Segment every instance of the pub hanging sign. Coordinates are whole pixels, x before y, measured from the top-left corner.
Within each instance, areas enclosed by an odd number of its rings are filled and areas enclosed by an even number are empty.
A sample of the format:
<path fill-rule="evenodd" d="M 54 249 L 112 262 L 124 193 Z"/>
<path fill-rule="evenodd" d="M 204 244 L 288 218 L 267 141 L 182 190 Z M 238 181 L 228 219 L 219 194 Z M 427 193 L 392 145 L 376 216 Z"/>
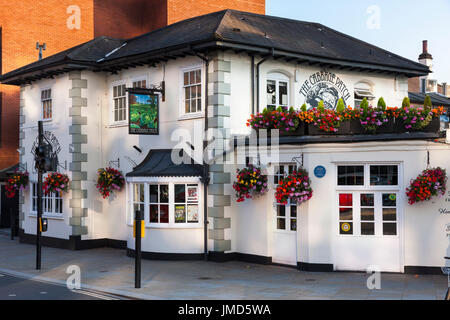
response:
<path fill-rule="evenodd" d="M 300 94 L 305 97 L 305 102 L 309 108 L 317 108 L 320 101 L 324 101 L 325 108 L 335 110 L 339 99 L 342 98 L 346 106 L 351 97 L 350 92 L 343 80 L 333 73 L 325 71 L 321 71 L 313 74 L 304 82 L 300 89 Z"/>
<path fill-rule="evenodd" d="M 129 113 L 129 134 L 144 135 L 159 135 L 159 95 L 152 90 L 135 88 L 133 89 L 128 89 Z"/>

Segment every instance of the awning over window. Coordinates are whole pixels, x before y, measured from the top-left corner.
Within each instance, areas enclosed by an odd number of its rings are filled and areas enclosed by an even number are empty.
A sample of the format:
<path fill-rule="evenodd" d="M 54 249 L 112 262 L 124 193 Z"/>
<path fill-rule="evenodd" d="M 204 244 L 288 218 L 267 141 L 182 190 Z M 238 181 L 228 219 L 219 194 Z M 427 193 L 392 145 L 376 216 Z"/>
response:
<path fill-rule="evenodd" d="M 184 161 L 180 164 L 175 164 L 172 158 L 173 149 L 162 149 L 158 150 L 150 150 L 147 156 L 142 163 L 135 167 L 133 171 L 127 174 L 127 177 L 200 177 L 204 177 L 204 169 L 203 165 L 198 164 L 182 150 L 175 150 L 176 154 Z"/>
<path fill-rule="evenodd" d="M 6 181 L 6 180 L 9 176 L 9 175 L 14 173 L 15 171 L 19 169 L 19 164 L 17 164 L 11 167 L 0 170 L 0 181 Z"/>

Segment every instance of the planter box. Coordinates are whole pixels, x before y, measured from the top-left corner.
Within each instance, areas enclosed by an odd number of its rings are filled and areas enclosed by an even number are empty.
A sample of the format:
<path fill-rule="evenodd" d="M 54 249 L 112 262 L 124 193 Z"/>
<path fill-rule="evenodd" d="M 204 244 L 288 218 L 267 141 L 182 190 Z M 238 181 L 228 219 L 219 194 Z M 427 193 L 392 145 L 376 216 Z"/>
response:
<path fill-rule="evenodd" d="M 396 131 L 394 118 L 389 118 L 387 123 L 384 123 L 381 127 L 377 128 L 377 129 L 376 133 L 380 134 L 384 134 L 395 133 Z"/>
<path fill-rule="evenodd" d="M 305 123 L 301 122 L 300 121 L 299 125 L 295 131 L 284 131 L 280 130 L 280 136 L 302 136 L 306 135 L 306 129 L 307 125 Z"/>
<path fill-rule="evenodd" d="M 403 119 L 401 118 L 394 118 L 393 133 L 404 133 L 408 131 L 405 128 L 405 124 Z"/>
<path fill-rule="evenodd" d="M 353 135 L 358 134 L 366 134 L 368 133 L 361 124 L 360 120 L 358 119 L 354 119 L 349 121 L 348 120 L 350 128 L 349 133 L 349 134 Z"/>
<path fill-rule="evenodd" d="M 338 135 L 339 133 L 339 129 L 338 127 L 338 132 L 327 132 L 322 130 L 312 124 L 312 123 L 307 125 L 307 134 L 310 135 L 314 136 L 319 135 Z"/>
<path fill-rule="evenodd" d="M 429 125 L 422 130 L 423 132 L 432 133 L 438 133 L 440 130 L 440 118 L 438 117 L 433 117 L 433 118 Z"/>

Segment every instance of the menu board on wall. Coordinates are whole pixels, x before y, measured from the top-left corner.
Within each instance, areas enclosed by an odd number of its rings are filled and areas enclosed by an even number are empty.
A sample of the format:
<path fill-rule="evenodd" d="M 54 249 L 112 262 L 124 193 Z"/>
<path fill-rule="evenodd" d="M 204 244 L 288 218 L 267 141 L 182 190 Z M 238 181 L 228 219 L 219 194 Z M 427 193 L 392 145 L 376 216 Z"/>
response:
<path fill-rule="evenodd" d="M 148 135 L 159 135 L 159 96 L 156 94 L 152 94 L 140 89 L 131 89 L 129 92 L 129 134 Z"/>

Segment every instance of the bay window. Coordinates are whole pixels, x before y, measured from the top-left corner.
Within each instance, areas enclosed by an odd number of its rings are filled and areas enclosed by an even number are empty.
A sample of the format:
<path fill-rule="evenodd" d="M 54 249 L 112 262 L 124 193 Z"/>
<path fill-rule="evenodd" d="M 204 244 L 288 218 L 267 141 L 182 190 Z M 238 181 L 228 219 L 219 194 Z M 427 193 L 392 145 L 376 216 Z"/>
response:
<path fill-rule="evenodd" d="M 136 210 L 141 210 L 144 214 L 147 227 L 173 227 L 180 228 L 201 227 L 201 221 L 200 216 L 201 212 L 200 203 L 200 188 L 199 183 L 156 182 L 150 182 L 146 183 L 130 183 L 131 197 L 130 201 L 133 214 L 128 215 L 132 219 Z"/>
<path fill-rule="evenodd" d="M 392 165 L 365 164 L 363 165 L 337 165 L 337 186 L 338 234 L 345 236 L 398 236 L 398 197 L 400 193 L 399 178 L 399 165 Z"/>

